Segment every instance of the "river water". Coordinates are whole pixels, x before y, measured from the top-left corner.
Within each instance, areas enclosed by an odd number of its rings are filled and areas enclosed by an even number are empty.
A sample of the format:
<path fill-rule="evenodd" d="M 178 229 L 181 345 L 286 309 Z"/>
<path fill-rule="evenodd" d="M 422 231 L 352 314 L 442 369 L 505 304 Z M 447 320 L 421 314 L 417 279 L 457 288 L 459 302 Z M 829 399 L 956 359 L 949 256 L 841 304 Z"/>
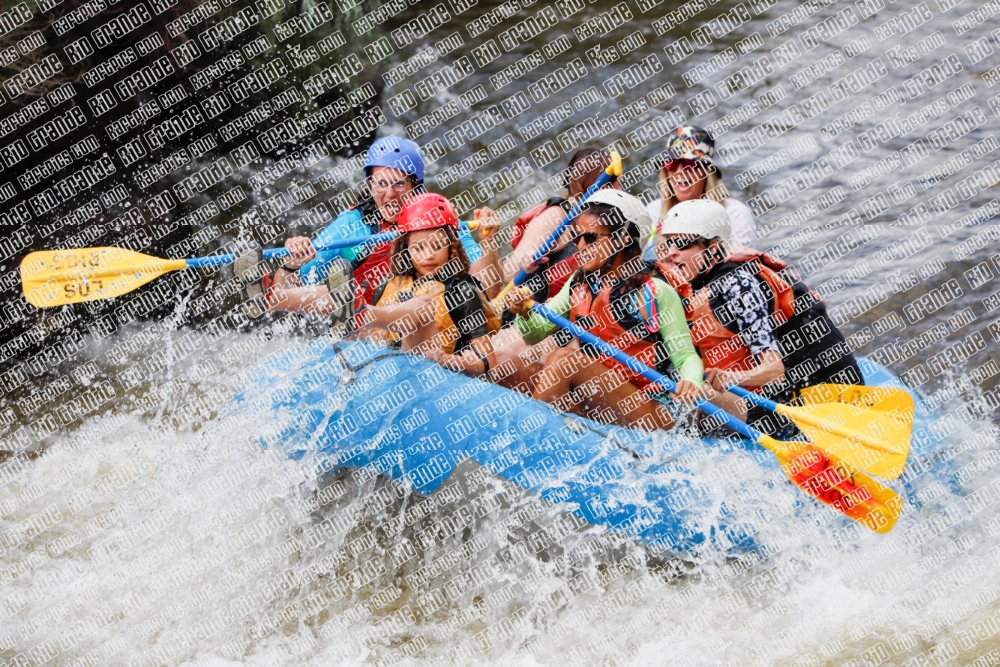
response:
<path fill-rule="evenodd" d="M 259 434 L 293 417 L 233 409 L 229 401 L 241 390 L 251 405 L 274 387 L 254 385 L 250 373 L 259 360 L 285 350 L 300 350 L 323 330 L 288 317 L 246 333 L 193 333 L 181 316 L 132 324 L 106 336 L 87 334 L 83 351 L 56 369 L 73 380 L 41 400 L 19 397 L 3 413 L 9 442 L 23 425 L 48 429 L 44 445 L 0 465 L 0 653 L 8 664 L 247 665 L 303 664 L 916 665 L 1000 663 L 998 511 L 996 406 L 998 325 L 994 239 L 996 128 L 996 18 L 985 20 L 958 37 L 952 23 L 986 4 L 894 2 L 865 17 L 883 2 L 835 3 L 687 3 L 692 18 L 659 34 L 663 17 L 680 6 L 667 1 L 644 12 L 627 0 L 632 19 L 580 45 L 572 30 L 621 5 L 601 0 L 584 4 L 541 37 L 530 38 L 389 125 L 392 133 L 481 85 L 488 97 L 419 139 L 447 147 L 447 131 L 579 57 L 589 70 L 578 81 L 443 156 L 428 168 L 431 184 L 451 169 L 455 181 L 440 190 L 457 199 L 498 168 L 524 158 L 535 173 L 490 200 L 506 214 L 555 193 L 546 182 L 566 159 L 557 134 L 591 117 L 628 120 L 605 135 L 587 136 L 595 124 L 579 126 L 575 142 L 623 147 L 633 194 L 655 188 L 652 170 L 638 171 L 663 143 L 629 139 L 642 124 L 678 119 L 715 128 L 725 183 L 743 201 L 754 200 L 761 246 L 793 263 L 828 300 L 856 352 L 884 363 L 928 399 L 948 455 L 920 461 L 930 469 L 915 478 L 907 513 L 887 537 L 854 529 L 828 510 L 780 511 L 799 498 L 789 484 L 762 498 L 719 478 L 719 496 L 742 511 L 778 518 L 761 525 L 754 552 L 665 557 L 615 535 L 578 525 L 557 544 L 539 544 L 515 513 L 536 516 L 534 528 L 557 516 L 530 495 L 496 481 L 468 499 L 469 483 L 457 478 L 426 500 L 368 473 L 316 474 L 323 461 L 293 460 L 260 448 Z M 438 562 L 448 576 L 426 579 L 392 551 L 399 517 L 424 516 L 435 522 L 483 496 L 494 509 L 418 554 L 420 566 Z M 497 7 L 482 1 L 388 62 L 393 66 L 456 31 L 465 39 L 441 63 L 473 54 L 486 38 L 470 38 L 465 26 Z M 489 78 L 550 44 L 571 46 L 498 91 Z M 663 70 L 612 98 L 604 83 L 656 53 Z M 519 130 L 567 104 L 578 114 L 523 143 Z M 725 14 L 737 26 L 700 47 L 691 31 Z M 61 418 L 71 398 L 99 397 L 102 408 L 81 420 Z M 338 515 L 354 517 L 331 539 L 311 540 L 309 528 Z M 598 68 L 584 52 L 598 44 L 630 51 Z M 692 52 L 673 65 L 663 48 L 687 36 Z M 460 572 L 468 575 L 463 592 L 446 598 L 435 592 Z M 535 157 L 551 140 L 559 158 L 540 167 Z M 459 166 L 484 149 L 492 159 L 474 171 Z M 329 159 L 296 179 L 313 179 L 333 165 Z M 838 100 L 829 87 L 843 78 L 850 95 Z M 388 98 L 413 85 L 419 75 L 385 91 Z M 412 8 L 387 24 L 390 29 L 418 15 Z M 749 489 L 759 481 L 751 465 L 742 480 Z M 730 89 L 715 86 L 744 67 Z M 826 18 L 833 34 L 809 31 Z M 712 456 L 700 463 L 706 476 L 714 475 Z M 519 11 L 518 20 L 542 9 L 539 3 Z M 576 549 L 596 534 L 598 547 Z"/>

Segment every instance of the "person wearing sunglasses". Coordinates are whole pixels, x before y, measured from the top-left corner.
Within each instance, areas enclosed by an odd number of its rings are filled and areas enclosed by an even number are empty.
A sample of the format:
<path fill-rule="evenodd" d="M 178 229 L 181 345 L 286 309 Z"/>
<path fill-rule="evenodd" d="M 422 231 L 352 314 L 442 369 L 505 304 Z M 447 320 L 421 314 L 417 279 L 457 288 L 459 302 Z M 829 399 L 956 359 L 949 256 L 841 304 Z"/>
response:
<path fill-rule="evenodd" d="M 632 356 L 677 380 L 678 388 L 673 397 L 688 403 L 700 396 L 703 368 L 688 331 L 681 301 L 674 289 L 661 278 L 650 276 L 648 266 L 641 258 L 640 229 L 651 223 L 640 200 L 622 191 L 605 189 L 591 196 L 574 224 L 572 240 L 577 249 L 580 267 L 555 297 L 544 303 L 550 310 L 564 316 Z M 612 359 L 603 358 L 590 348 L 572 345 L 557 349 L 544 363 L 513 362 L 514 371 L 505 382 L 562 409 L 599 421 L 648 430 L 672 428 L 674 422 L 669 410 L 642 391 L 653 389 L 648 380 Z M 557 331 L 554 324 L 525 308 L 526 291 L 512 290 L 505 305 L 516 315 L 515 324 L 526 342 L 534 344 Z"/>
<path fill-rule="evenodd" d="M 708 199 L 681 202 L 666 214 L 655 241 L 656 265 L 662 276 L 674 287 L 683 299 L 685 316 L 706 368 L 705 398 L 768 433 L 778 436 L 792 426 L 784 419 L 728 393 L 725 388 L 735 384 L 780 402 L 792 402 L 798 390 L 821 383 L 863 384 L 862 373 L 843 336 L 829 316 L 822 298 L 790 273 L 787 264 L 764 253 L 744 248 L 728 249 L 732 226 L 725 207 Z"/>
<path fill-rule="evenodd" d="M 353 206 L 340 214 L 313 239 L 301 236 L 286 239 L 285 246 L 291 253 L 272 275 L 262 271 L 260 247 L 251 248 L 237 259 L 233 269 L 244 281 L 246 301 L 243 308 L 249 317 L 259 317 L 268 311 L 284 311 L 333 316 L 334 325 L 348 329 L 359 302 L 371 303 L 375 290 L 389 278 L 390 241 L 317 252 L 314 248 L 343 239 L 377 234 L 395 230 L 403 204 L 424 189 L 425 164 L 419 145 L 405 138 L 389 136 L 376 140 L 367 151 L 364 165 L 366 194 Z M 475 212 L 479 224 L 479 245 L 467 229 L 460 229 L 458 234 L 467 255 L 472 262 L 471 273 L 479 278 L 493 294 L 499 291 L 500 258 L 495 244 L 487 237 L 500 227 L 500 216 L 485 206 Z"/>
<path fill-rule="evenodd" d="M 659 172 L 658 187 L 660 197 L 649 203 L 647 210 L 652 220 L 658 224 L 674 206 L 681 202 L 704 198 L 719 202 L 725 207 L 731 222 L 730 240 L 733 247 L 756 248 L 757 239 L 753 214 L 744 203 L 730 196 L 726 188 L 721 181 L 721 174 L 715 161 L 715 142 L 708 130 L 695 126 L 682 126 L 672 131 L 667 140 L 666 158 Z M 650 241 L 646 258 L 652 261 Z"/>

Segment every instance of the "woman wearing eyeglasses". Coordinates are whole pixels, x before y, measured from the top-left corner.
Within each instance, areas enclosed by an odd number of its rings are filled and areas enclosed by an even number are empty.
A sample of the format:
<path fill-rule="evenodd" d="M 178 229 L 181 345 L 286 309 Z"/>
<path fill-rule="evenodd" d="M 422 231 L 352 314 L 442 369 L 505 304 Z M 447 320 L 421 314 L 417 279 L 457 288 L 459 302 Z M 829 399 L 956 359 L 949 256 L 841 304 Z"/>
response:
<path fill-rule="evenodd" d="M 667 215 L 671 208 L 681 202 L 704 198 L 721 203 L 726 209 L 731 225 L 730 239 L 733 247 L 755 248 L 757 241 L 754 218 L 750 209 L 742 202 L 730 196 L 726 188 L 721 181 L 721 174 L 715 162 L 715 143 L 710 133 L 702 128 L 694 126 L 684 126 L 676 129 L 668 136 L 665 162 L 659 171 L 658 188 L 661 197 L 653 201 L 646 207 L 650 217 L 657 224 Z"/>
<path fill-rule="evenodd" d="M 651 277 L 641 257 L 639 229 L 651 223 L 639 199 L 619 190 L 603 190 L 592 195 L 575 222 L 573 239 L 581 265 L 556 296 L 544 303 L 551 310 L 566 317 L 630 355 L 678 380 L 675 397 L 689 403 L 699 396 L 703 369 L 688 332 L 681 301 L 674 289 L 659 277 Z M 571 412 L 626 427 L 650 430 L 672 428 L 673 420 L 667 409 L 642 391 L 650 382 L 612 359 L 603 359 L 587 346 L 561 348 L 551 354 L 544 365 L 522 362 L 504 383 L 515 388 L 528 389 L 533 396 Z M 517 315 L 516 325 L 527 343 L 536 343 L 556 331 L 554 324 L 525 308 L 525 292 L 514 290 L 507 300 L 507 307 Z"/>
<path fill-rule="evenodd" d="M 744 248 L 728 250 L 731 226 L 725 207 L 715 202 L 698 200 L 683 202 L 672 208 L 660 225 L 661 234 L 655 239 L 656 266 L 684 300 L 684 312 L 706 369 L 705 398 L 773 436 L 789 426 L 786 421 L 725 391 L 732 384 L 761 393 L 778 402 L 790 402 L 798 390 L 821 383 L 863 384 L 861 371 L 843 336 L 828 315 L 823 300 L 789 272 L 786 264 L 761 252 Z"/>
<path fill-rule="evenodd" d="M 259 270 L 261 258 L 259 248 L 243 253 L 234 266 L 234 270 L 244 281 L 248 298 L 245 305 L 248 316 L 259 317 L 266 311 L 289 311 L 320 315 L 334 315 L 335 323 L 347 323 L 355 311 L 355 296 L 370 304 L 374 293 L 389 277 L 390 242 L 316 252 L 315 247 L 343 239 L 394 231 L 403 205 L 410 198 L 423 190 L 424 162 L 419 146 L 406 138 L 383 137 L 372 144 L 367 153 L 364 168 L 370 195 L 339 215 L 312 240 L 301 236 L 288 239 L 284 245 L 291 253 L 274 273 L 273 279 Z M 473 262 L 471 271 L 494 295 L 499 288 L 500 259 L 495 244 L 486 237 L 501 226 L 499 216 L 487 207 L 477 210 L 479 246 L 467 229 L 460 229 L 459 237 L 467 255 Z"/>

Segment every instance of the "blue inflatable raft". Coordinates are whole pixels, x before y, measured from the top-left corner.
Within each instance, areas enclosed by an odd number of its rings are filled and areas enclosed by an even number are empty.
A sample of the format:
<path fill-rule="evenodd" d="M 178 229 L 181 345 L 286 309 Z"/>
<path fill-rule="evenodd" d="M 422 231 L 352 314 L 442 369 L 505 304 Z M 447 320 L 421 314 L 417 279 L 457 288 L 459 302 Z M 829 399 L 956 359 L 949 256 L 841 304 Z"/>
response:
<path fill-rule="evenodd" d="M 789 483 L 769 452 L 742 439 L 698 439 L 672 432 L 644 433 L 607 426 L 557 411 L 550 406 L 492 384 L 447 371 L 430 361 L 364 342 L 320 343 L 304 346 L 262 366 L 253 377 L 254 394 L 246 390 L 237 400 L 238 409 L 251 412 L 269 435 L 262 436 L 263 446 L 283 448 L 291 458 L 318 457 L 325 461 L 322 469 L 368 468 L 424 495 L 432 494 L 462 462 L 470 461 L 592 524 L 597 524 L 669 552 L 696 552 L 710 545 L 714 550 L 751 548 L 753 531 L 744 529 L 746 519 L 726 503 L 729 494 L 753 495 L 753 487 L 766 488 L 766 504 L 779 502 L 828 513 L 831 521 L 852 522 L 815 502 Z M 939 445 L 926 428 L 931 415 L 917 396 L 912 458 L 932 453 Z M 905 387 L 882 366 L 860 359 L 867 385 Z"/>

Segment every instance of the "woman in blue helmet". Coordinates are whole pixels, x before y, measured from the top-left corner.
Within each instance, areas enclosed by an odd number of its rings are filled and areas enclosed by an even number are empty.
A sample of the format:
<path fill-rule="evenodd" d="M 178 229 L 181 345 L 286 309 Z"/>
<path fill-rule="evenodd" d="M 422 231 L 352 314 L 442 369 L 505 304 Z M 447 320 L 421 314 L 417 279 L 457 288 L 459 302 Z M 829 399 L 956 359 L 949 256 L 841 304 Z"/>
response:
<path fill-rule="evenodd" d="M 408 139 L 390 136 L 379 139 L 368 149 L 364 169 L 370 195 L 339 215 L 312 240 L 301 236 L 288 239 L 284 245 L 291 253 L 271 277 L 261 273 L 259 249 L 250 250 L 237 259 L 233 269 L 246 285 L 246 313 L 257 318 L 267 311 L 285 311 L 334 316 L 337 323 L 346 322 L 353 313 L 356 295 L 370 304 L 374 292 L 391 274 L 389 268 L 390 242 L 316 252 L 315 248 L 342 239 L 394 231 L 403 202 L 423 190 L 424 162 L 419 146 Z M 460 239 L 467 254 L 473 263 L 471 273 L 481 281 L 488 292 L 498 290 L 500 260 L 494 243 L 484 240 L 484 235 L 499 228 L 499 216 L 488 208 L 475 211 L 479 223 L 480 245 L 476 244 L 468 230 L 461 229 Z"/>

